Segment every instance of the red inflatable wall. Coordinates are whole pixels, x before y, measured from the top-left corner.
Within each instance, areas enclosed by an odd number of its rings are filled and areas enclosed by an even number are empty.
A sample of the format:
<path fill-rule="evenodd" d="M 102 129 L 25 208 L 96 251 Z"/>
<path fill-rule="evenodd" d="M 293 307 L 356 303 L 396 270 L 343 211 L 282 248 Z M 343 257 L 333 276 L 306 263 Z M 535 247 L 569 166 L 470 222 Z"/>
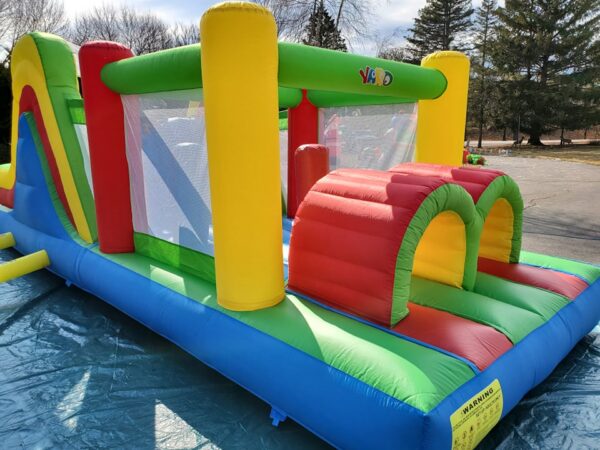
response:
<path fill-rule="evenodd" d="M 306 91 L 303 91 L 303 98 L 299 105 L 289 110 L 288 117 L 288 185 L 287 214 L 289 218 L 294 218 L 299 205 L 296 189 L 297 188 L 295 160 L 295 153 L 297 148 L 306 144 L 317 144 L 319 131 L 318 128 L 318 108 L 311 104 L 306 95 Z"/>
<path fill-rule="evenodd" d="M 106 87 L 101 79 L 101 70 L 106 64 L 134 56 L 130 49 L 116 43 L 95 40 L 82 46 L 79 53 L 79 58 L 88 135 L 98 230 L 99 249 L 105 253 L 119 253 L 130 252 L 134 250 L 129 178 L 129 174 L 126 156 L 123 109 L 120 96 Z"/>
<path fill-rule="evenodd" d="M 315 144 L 307 144 L 297 148 L 294 155 L 294 160 L 296 187 L 296 206 L 300 205 L 306 195 L 317 181 L 329 173 L 329 153 L 326 146 Z"/>

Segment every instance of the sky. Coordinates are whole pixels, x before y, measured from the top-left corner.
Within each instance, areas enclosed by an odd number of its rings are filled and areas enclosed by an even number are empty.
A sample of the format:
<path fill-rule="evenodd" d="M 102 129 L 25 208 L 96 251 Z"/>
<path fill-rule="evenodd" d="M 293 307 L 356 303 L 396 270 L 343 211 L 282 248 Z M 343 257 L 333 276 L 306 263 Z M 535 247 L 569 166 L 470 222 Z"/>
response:
<path fill-rule="evenodd" d="M 173 23 L 179 21 L 183 22 L 198 21 L 205 10 L 210 6 L 219 2 L 208 0 L 105 0 L 101 1 L 83 0 L 64 0 L 65 10 L 72 17 L 91 9 L 96 5 L 100 5 L 104 3 L 119 5 L 124 4 L 145 11 L 151 11 L 157 14 L 167 21 Z M 375 16 L 379 25 L 384 28 L 394 28 L 399 25 L 405 25 L 410 23 L 420 7 L 425 4 L 425 0 L 374 0 L 378 3 Z"/>
<path fill-rule="evenodd" d="M 102 1 L 82 0 L 64 0 L 65 9 L 71 18 L 83 13 L 102 3 L 120 5 L 124 4 L 139 10 L 153 12 L 169 23 L 184 22 L 182 23 L 198 22 L 203 12 L 210 6 L 219 1 L 205 0 L 107 0 Z M 419 9 L 425 4 L 425 0 L 376 0 L 372 27 L 373 32 L 386 36 L 393 33 L 395 29 L 399 27 L 404 30 L 410 26 Z M 371 54 L 375 52 L 375 42 L 364 42 L 352 46 L 355 52 Z"/>

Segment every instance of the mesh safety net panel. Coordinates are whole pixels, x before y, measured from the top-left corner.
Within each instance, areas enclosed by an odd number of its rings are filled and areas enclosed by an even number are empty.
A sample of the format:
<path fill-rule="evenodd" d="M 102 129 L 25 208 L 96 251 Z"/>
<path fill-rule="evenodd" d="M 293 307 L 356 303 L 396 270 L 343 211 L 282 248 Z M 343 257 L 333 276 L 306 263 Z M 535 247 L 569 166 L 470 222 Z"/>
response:
<path fill-rule="evenodd" d="M 210 255 L 214 255 L 207 152 L 205 134 L 204 110 L 201 89 L 122 96 L 125 118 L 126 149 L 130 176 L 132 210 L 134 231 L 148 235 Z"/>
<path fill-rule="evenodd" d="M 417 117 L 417 103 L 412 103 L 376 106 L 358 106 L 325 108 L 319 109 L 319 137 L 320 143 L 326 146 L 330 153 L 330 166 L 331 170 L 338 168 L 365 168 L 386 170 L 402 162 L 412 161 L 414 153 Z"/>
<path fill-rule="evenodd" d="M 90 190 L 93 197 L 94 193 L 92 179 L 89 146 L 88 136 L 87 132 L 87 128 L 85 124 L 74 124 L 74 127 L 80 147 L 84 165 L 84 169 Z"/>

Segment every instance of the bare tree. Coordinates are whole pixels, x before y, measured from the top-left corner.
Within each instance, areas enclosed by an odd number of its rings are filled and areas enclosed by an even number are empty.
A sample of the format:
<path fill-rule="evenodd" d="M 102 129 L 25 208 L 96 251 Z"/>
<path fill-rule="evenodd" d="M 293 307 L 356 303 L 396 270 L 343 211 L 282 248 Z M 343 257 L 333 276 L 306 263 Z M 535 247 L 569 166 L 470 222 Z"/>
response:
<path fill-rule="evenodd" d="M 303 29 L 303 26 L 307 21 L 310 14 L 313 10 L 313 0 L 253 0 L 254 2 L 271 10 L 274 16 L 277 25 L 278 35 L 283 36 L 289 36 L 293 35 L 296 39 L 300 36 L 299 31 Z"/>
<path fill-rule="evenodd" d="M 0 36 L 6 38 L 6 43 L 2 45 L 7 54 L 6 60 L 9 60 L 13 49 L 19 38 L 28 32 L 37 31 L 47 32 L 61 35 L 65 35 L 68 31 L 69 23 L 65 13 L 64 6 L 61 0 L 26 0 L 12 1 L 2 0 L 2 5 L 0 8 L 0 14 L 2 14 L 4 26 L 2 30 Z"/>
<path fill-rule="evenodd" d="M 376 0 L 324 0 L 324 4 L 329 13 L 335 18 L 335 24 L 349 45 L 354 41 L 369 37 L 369 28 L 373 7 Z M 309 18 L 316 10 L 322 0 L 252 0 L 255 2 L 269 8 L 273 13 L 278 26 L 278 32 L 281 37 L 295 41 L 301 40 Z"/>
<path fill-rule="evenodd" d="M 10 4 L 8 0 L 0 0 L 0 23 L 4 24 L 8 24 L 10 17 L 9 13 L 10 9 Z M 5 37 L 8 31 L 8 27 L 4 25 L 0 27 L 0 41 Z"/>
<path fill-rule="evenodd" d="M 118 10 L 111 5 L 104 4 L 101 6 L 95 7 L 88 13 L 76 18 L 70 34 L 71 40 L 79 46 L 90 40 L 97 40 L 118 41 L 120 37 L 119 14 Z"/>
<path fill-rule="evenodd" d="M 402 38 L 403 29 L 398 28 L 387 34 L 378 33 L 375 35 L 373 40 L 375 44 L 376 56 L 380 58 L 401 62 L 410 60 L 411 55 L 408 49 L 405 41 Z"/>
<path fill-rule="evenodd" d="M 196 44 L 200 42 L 199 27 L 195 24 L 187 24 L 177 23 L 172 29 L 171 31 L 173 43 L 175 47 L 183 46 L 185 45 Z"/>
<path fill-rule="evenodd" d="M 136 54 L 142 54 L 149 53 L 173 47 L 172 37 L 167 24 L 155 15 L 150 13 L 139 13 L 134 10 L 124 6 L 120 10 L 120 22 L 119 20 L 121 42 L 129 47 Z"/>
<path fill-rule="evenodd" d="M 166 23 L 157 16 L 151 13 L 140 13 L 126 6 L 119 8 L 105 4 L 77 18 L 71 33 L 71 38 L 73 42 L 79 45 L 91 40 L 103 40 L 119 42 L 129 47 L 136 54 L 143 54 L 173 47 L 173 36 Z"/>
<path fill-rule="evenodd" d="M 402 62 L 410 59 L 410 55 L 406 47 L 398 46 L 396 47 L 389 47 L 383 49 L 377 53 L 377 57 L 380 58 L 389 60 Z"/>

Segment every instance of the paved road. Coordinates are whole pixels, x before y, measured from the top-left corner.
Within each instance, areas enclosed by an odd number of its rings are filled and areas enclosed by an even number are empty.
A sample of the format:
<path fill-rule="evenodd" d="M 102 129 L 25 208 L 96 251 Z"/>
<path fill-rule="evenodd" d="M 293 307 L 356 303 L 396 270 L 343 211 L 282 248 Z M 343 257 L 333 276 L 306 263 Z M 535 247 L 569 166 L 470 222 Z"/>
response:
<path fill-rule="evenodd" d="M 527 250 L 600 264 L 600 167 L 586 164 L 554 160 L 512 157 L 488 156 L 487 160 L 490 168 L 495 168 L 505 172 L 516 180 L 520 187 L 525 202 L 524 221 L 523 248 Z"/>
<path fill-rule="evenodd" d="M 482 147 L 487 148 L 508 147 L 512 145 L 514 141 L 510 138 L 505 141 L 499 140 L 482 140 Z M 575 139 L 570 143 L 575 144 L 590 144 L 591 139 Z M 560 145 L 560 140 L 548 140 L 544 139 L 543 142 L 546 145 Z M 477 139 L 472 139 L 468 141 L 470 147 L 476 147 L 477 143 Z M 527 143 L 526 145 L 527 140 L 524 140 L 523 146 L 517 148 L 528 148 Z"/>

